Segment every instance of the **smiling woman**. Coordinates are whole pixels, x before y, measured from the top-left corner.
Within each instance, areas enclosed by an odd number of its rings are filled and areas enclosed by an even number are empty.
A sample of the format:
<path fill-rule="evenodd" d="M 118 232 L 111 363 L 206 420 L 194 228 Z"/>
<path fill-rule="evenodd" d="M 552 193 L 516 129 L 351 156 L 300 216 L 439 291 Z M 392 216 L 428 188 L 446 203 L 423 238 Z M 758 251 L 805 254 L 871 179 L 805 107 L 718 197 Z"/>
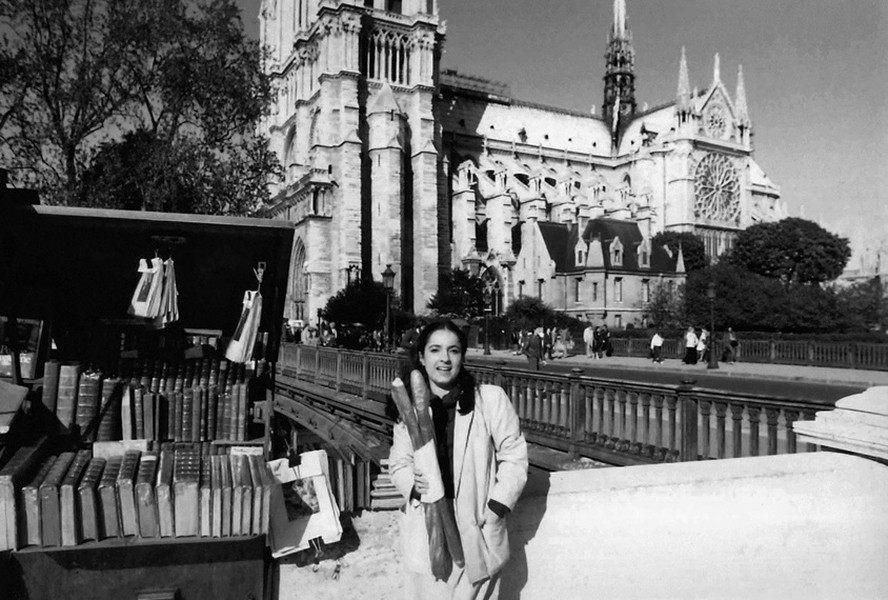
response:
<path fill-rule="evenodd" d="M 476 385 L 473 376 L 463 367 L 467 346 L 465 333 L 450 321 L 438 321 L 425 326 L 405 366 L 403 380 L 429 389 L 411 389 L 413 400 L 431 392 L 430 410 L 434 427 L 435 454 L 420 456 L 414 447 L 403 419 L 395 424 L 390 460 L 391 479 L 408 501 L 401 529 L 401 554 L 405 568 L 407 598 L 496 598 L 500 584 L 500 573 L 509 557 L 509 545 L 505 522 L 506 515 L 515 505 L 525 485 L 528 465 L 527 446 L 511 401 L 502 388 L 492 385 Z M 454 561 L 447 577 L 434 576 L 429 553 L 430 540 L 425 522 L 426 503 L 432 489 L 440 489 L 442 483 L 445 500 L 453 505 L 464 561 Z M 439 470 L 441 482 L 431 481 Z M 432 465 L 424 461 L 429 455 Z"/>

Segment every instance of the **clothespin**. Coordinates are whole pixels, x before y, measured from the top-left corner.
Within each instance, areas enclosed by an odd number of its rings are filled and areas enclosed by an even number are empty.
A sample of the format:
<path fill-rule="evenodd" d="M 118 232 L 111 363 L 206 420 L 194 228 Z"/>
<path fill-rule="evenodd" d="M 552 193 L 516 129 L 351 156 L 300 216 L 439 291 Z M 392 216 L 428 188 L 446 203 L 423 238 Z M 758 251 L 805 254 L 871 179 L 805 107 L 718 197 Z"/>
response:
<path fill-rule="evenodd" d="M 259 261 L 256 268 L 252 269 L 257 280 L 257 290 L 260 290 L 266 267 L 266 263 L 263 261 Z"/>

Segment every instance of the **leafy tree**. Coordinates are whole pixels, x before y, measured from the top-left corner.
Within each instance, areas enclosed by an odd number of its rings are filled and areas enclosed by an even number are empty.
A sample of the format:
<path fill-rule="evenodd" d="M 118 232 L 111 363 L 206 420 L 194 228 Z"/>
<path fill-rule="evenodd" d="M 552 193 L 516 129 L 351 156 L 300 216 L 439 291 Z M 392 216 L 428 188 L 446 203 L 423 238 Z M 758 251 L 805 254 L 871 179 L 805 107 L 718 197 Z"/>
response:
<path fill-rule="evenodd" d="M 255 185 L 256 179 L 276 174 L 270 154 L 260 150 L 266 142 L 252 134 L 269 101 L 269 82 L 261 70 L 261 54 L 258 43 L 245 37 L 236 0 L 155 0 L 0 0 L 0 25 L 7 34 L 0 42 L 0 82 L 5 99 L 0 104 L 0 155 L 9 162 L 16 179 L 37 187 L 50 202 L 116 206 L 137 202 L 116 192 L 161 183 L 155 191 L 140 194 L 141 208 L 162 208 L 164 203 L 204 212 L 244 212 L 267 199 L 267 185 Z M 165 193 L 183 194 L 160 203 L 155 197 Z M 250 195 L 232 203 L 234 193 Z M 248 184 L 235 185 L 242 176 Z"/>
<path fill-rule="evenodd" d="M 770 278 L 777 279 L 787 285 L 794 283 L 805 284 L 818 284 L 833 280 L 841 274 L 851 255 L 848 240 L 831 233 L 811 221 L 799 218 L 788 218 L 774 223 L 762 223 L 754 225 L 741 232 L 725 259 L 732 264 L 743 267 L 754 273 Z"/>
<path fill-rule="evenodd" d="M 446 275 L 444 283 L 436 294 L 431 297 L 426 306 L 438 316 L 471 319 L 483 317 L 485 307 L 483 298 L 485 286 L 484 280 L 466 270 L 453 270 Z"/>
<path fill-rule="evenodd" d="M 505 312 L 504 317 L 518 329 L 533 329 L 539 326 L 544 326 L 554 321 L 556 313 L 553 309 L 540 299 L 536 297 L 525 296 L 514 301 Z"/>
<path fill-rule="evenodd" d="M 867 280 L 856 282 L 848 286 L 836 290 L 838 309 L 841 316 L 841 328 L 845 330 L 860 331 L 872 329 L 885 330 L 888 325 L 888 290 L 879 275 Z"/>
<path fill-rule="evenodd" d="M 674 256 L 677 256 L 680 247 L 681 249 L 686 271 L 688 273 L 702 269 L 707 266 L 708 262 L 705 252 L 705 245 L 702 238 L 690 232 L 663 231 L 655 235 L 652 240 L 652 247 L 659 246 L 667 246 Z"/>
<path fill-rule="evenodd" d="M 335 295 L 329 299 L 321 314 L 324 319 L 340 324 L 361 324 L 372 328 L 383 327 L 386 311 L 386 297 L 387 291 L 381 282 L 370 280 L 357 279 L 352 281 Z M 398 311 L 399 302 L 397 297 L 393 297 L 391 305 L 392 314 Z"/>
<path fill-rule="evenodd" d="M 685 312 L 684 301 L 684 285 L 680 286 L 676 289 L 672 289 L 664 283 L 660 283 L 652 288 L 649 301 L 643 305 L 643 309 L 648 315 L 650 320 L 654 325 L 665 328 L 679 328 L 683 325 Z"/>

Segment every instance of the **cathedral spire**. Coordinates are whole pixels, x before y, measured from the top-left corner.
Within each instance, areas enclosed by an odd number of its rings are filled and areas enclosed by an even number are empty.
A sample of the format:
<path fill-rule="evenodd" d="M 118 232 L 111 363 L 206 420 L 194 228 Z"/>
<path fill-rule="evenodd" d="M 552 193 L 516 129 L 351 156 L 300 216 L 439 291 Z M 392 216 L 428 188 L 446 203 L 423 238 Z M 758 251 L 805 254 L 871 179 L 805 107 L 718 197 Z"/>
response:
<path fill-rule="evenodd" d="M 625 0 L 614 0 L 613 8 L 614 12 L 613 26 L 609 36 L 608 47 L 605 55 L 606 65 L 603 111 L 603 116 L 606 122 L 626 124 L 636 112 L 635 89 L 634 56 L 631 33 L 626 26 L 626 7 Z M 613 130 L 618 131 L 619 124 Z"/>
<path fill-rule="evenodd" d="M 735 105 L 738 120 L 743 124 L 749 123 L 748 109 L 743 71 L 742 65 L 739 65 L 738 69 L 737 84 L 735 98 Z"/>
<path fill-rule="evenodd" d="M 676 98 L 676 111 L 680 114 L 684 114 L 690 112 L 690 89 L 689 78 L 685 47 L 682 45 L 679 71 L 678 84 Z"/>

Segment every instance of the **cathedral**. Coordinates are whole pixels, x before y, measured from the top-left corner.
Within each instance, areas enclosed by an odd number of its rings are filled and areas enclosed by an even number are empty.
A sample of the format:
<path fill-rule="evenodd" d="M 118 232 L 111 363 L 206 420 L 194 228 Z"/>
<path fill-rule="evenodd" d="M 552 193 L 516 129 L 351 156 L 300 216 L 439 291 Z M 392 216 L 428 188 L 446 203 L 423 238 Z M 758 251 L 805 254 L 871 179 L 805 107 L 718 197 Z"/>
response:
<path fill-rule="evenodd" d="M 514 99 L 507 85 L 439 68 L 446 31 L 435 0 L 263 0 L 260 16 L 260 40 L 270 51 L 265 64 L 277 94 L 263 126 L 286 172 L 276 187 L 269 217 L 293 221 L 296 231 L 285 316 L 310 322 L 329 298 L 357 277 L 379 279 L 388 267 L 395 273 L 395 289 L 405 309 L 421 314 L 449 269 L 467 269 L 484 277 L 491 292 L 493 310 L 498 314 L 520 296 L 534 296 L 579 318 L 616 327 L 647 325 L 644 306 L 656 285 L 673 287 L 685 279 L 683 256 L 651 242 L 662 231 L 692 232 L 704 239 L 707 255 L 714 259 L 730 247 L 736 233 L 754 223 L 787 217 L 780 193 L 753 158 L 753 134 L 741 67 L 732 95 L 721 79 L 718 54 L 707 89 L 692 89 L 683 48 L 677 62 L 675 89 L 661 105 L 638 107 L 635 89 L 635 56 L 624 0 L 614 0 L 612 24 L 602 25 L 605 70 L 601 111 L 585 113 Z"/>

